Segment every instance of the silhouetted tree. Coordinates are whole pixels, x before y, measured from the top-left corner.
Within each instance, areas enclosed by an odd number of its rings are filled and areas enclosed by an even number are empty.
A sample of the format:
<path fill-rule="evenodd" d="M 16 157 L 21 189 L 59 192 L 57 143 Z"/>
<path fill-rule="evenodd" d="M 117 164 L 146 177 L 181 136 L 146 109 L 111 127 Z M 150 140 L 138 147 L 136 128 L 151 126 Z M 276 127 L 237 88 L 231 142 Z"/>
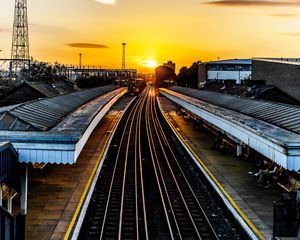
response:
<path fill-rule="evenodd" d="M 50 82 L 62 80 L 66 80 L 66 73 L 67 71 L 65 66 L 56 62 L 54 65 L 44 62 L 35 61 L 31 63 L 30 68 L 30 80 L 33 81 L 50 81 Z"/>
<path fill-rule="evenodd" d="M 177 85 L 180 86 L 186 87 L 188 76 L 188 68 L 185 66 L 181 68 L 177 77 Z"/>
<path fill-rule="evenodd" d="M 176 75 L 173 69 L 170 68 L 166 66 L 160 66 L 155 69 L 156 80 L 155 85 L 157 87 L 161 87 L 163 84 L 165 80 L 176 80 Z"/>
<path fill-rule="evenodd" d="M 179 72 L 177 79 L 177 84 L 180 86 L 194 88 L 198 88 L 198 62 L 194 62 L 189 68 L 185 67 L 182 67 Z"/>

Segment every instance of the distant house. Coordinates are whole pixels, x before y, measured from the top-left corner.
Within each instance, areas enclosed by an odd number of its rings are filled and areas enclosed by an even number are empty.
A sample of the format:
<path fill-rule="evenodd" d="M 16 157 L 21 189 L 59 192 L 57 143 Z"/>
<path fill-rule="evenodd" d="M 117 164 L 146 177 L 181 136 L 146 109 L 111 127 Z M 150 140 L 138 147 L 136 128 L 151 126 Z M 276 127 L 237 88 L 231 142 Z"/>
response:
<path fill-rule="evenodd" d="M 63 94 L 74 91 L 75 90 L 73 84 L 66 81 L 61 81 L 59 82 L 52 83 L 44 82 L 25 82 L 15 88 L 12 89 L 4 95 L 2 99 L 0 99 L 0 106 L 5 106 L 17 104 L 22 103 L 28 101 L 35 100 L 40 98 L 51 97 L 61 94 Z"/>

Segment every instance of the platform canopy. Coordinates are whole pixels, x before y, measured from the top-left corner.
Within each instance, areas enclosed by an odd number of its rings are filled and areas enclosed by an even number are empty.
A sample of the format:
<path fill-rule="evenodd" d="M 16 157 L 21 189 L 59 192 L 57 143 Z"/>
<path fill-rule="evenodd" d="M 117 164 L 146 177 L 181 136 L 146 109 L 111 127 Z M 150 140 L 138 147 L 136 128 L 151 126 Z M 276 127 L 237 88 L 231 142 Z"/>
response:
<path fill-rule="evenodd" d="M 173 87 L 170 89 L 160 89 L 160 93 L 218 129 L 236 141 L 247 145 L 268 158 L 287 169 L 299 171 L 300 167 L 300 107 L 296 106 L 271 102 L 265 101 L 255 100 L 227 95 L 219 93 L 180 87 Z"/>
<path fill-rule="evenodd" d="M 19 161 L 29 163 L 56 163 L 71 164 L 75 163 L 81 151 L 93 130 L 110 108 L 120 97 L 126 93 L 127 88 L 120 88 L 111 85 L 90 89 L 38 100 L 28 102 L 10 107 L 0 108 L 0 141 L 10 141 L 19 154 Z"/>

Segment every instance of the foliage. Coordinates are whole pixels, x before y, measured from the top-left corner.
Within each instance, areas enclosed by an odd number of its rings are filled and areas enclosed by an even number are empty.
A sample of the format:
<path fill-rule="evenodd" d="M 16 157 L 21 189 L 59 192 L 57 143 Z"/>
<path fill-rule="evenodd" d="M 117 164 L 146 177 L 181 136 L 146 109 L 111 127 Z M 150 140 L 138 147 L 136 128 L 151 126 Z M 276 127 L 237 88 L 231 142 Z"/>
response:
<path fill-rule="evenodd" d="M 177 77 L 177 85 L 180 86 L 194 88 L 198 88 L 198 62 L 194 62 L 189 68 L 185 67 L 183 67 L 181 68 Z"/>
<path fill-rule="evenodd" d="M 166 66 L 160 66 L 155 69 L 156 81 L 156 86 L 158 87 L 162 86 L 165 80 L 176 80 L 176 75 L 173 69 L 170 68 Z"/>
<path fill-rule="evenodd" d="M 67 78 L 67 69 L 65 65 L 57 63 L 53 64 L 54 65 L 44 62 L 35 61 L 31 63 L 30 68 L 30 81 L 48 81 L 52 82 L 55 81 L 66 80 Z"/>

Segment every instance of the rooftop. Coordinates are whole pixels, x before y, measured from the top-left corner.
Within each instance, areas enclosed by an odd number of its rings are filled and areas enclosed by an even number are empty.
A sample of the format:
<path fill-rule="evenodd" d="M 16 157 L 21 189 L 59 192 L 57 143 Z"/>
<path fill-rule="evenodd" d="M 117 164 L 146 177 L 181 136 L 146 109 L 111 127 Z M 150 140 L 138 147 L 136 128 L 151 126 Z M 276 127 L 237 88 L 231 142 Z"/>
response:
<path fill-rule="evenodd" d="M 181 87 L 173 87 L 170 89 L 161 89 L 162 94 L 189 111 L 215 127 L 238 143 L 243 143 L 280 165 L 287 169 L 299 171 L 300 167 L 300 113 L 300 107 L 297 106 L 243 98 L 216 93 Z"/>
<path fill-rule="evenodd" d="M 93 130 L 112 105 L 127 91 L 127 88 L 120 88 L 111 85 L 87 90 L 29 102 L 11 107 L 0 108 L 0 141 L 10 141 L 19 154 L 19 161 L 29 163 L 58 163 L 71 164 L 75 163 L 81 151 Z"/>
<path fill-rule="evenodd" d="M 210 65 L 211 64 L 231 64 L 246 65 L 251 65 L 252 63 L 252 59 L 229 59 L 225 60 L 221 60 L 215 61 L 206 62 L 206 64 Z"/>
<path fill-rule="evenodd" d="M 97 97 L 115 89 L 117 87 L 111 86 L 107 86 L 105 87 L 100 87 L 82 91 L 61 95 L 55 97 L 37 100 L 18 105 L 8 110 L 7 108 L 0 108 L 0 130 L 19 131 L 48 131 L 52 127 L 58 124 L 65 116 L 73 111 L 77 108 L 94 99 Z"/>
<path fill-rule="evenodd" d="M 203 86 L 202 90 L 217 92 L 225 94 L 249 98 L 254 99 L 258 99 L 275 102 L 296 105 L 300 106 L 300 102 L 296 99 L 281 90 L 275 86 L 271 85 L 265 85 L 258 81 L 252 81 L 242 84 L 224 83 L 213 81 L 212 82 L 208 82 Z"/>
<path fill-rule="evenodd" d="M 237 96 L 227 95 L 220 93 L 215 92 L 184 88 L 180 87 L 173 87 L 172 90 L 176 91 L 180 91 L 181 93 L 189 95 L 206 102 L 216 105 L 239 112 L 244 114 L 261 120 L 279 127 L 290 131 L 295 133 L 300 134 L 300 106 L 286 104 L 267 101 L 260 100 L 256 100 Z"/>
<path fill-rule="evenodd" d="M 256 60 L 269 62 L 285 64 L 296 65 L 300 65 L 300 58 L 253 58 L 253 60 Z"/>

